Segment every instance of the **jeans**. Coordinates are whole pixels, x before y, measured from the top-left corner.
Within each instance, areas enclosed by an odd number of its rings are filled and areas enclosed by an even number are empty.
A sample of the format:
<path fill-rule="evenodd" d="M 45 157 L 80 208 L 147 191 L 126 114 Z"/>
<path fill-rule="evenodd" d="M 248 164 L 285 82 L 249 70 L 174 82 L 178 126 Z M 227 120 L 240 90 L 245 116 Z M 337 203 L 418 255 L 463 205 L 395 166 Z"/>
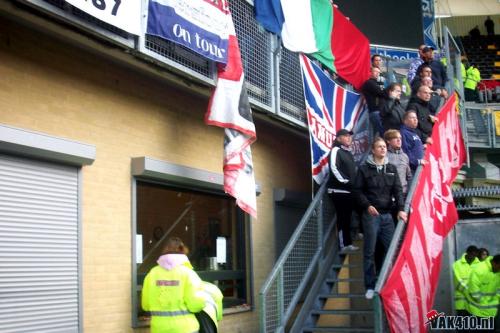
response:
<path fill-rule="evenodd" d="M 372 216 L 365 212 L 364 211 L 362 221 L 363 223 L 364 235 L 363 262 L 365 289 L 374 289 L 376 282 L 376 271 L 374 258 L 377 239 L 381 242 L 386 253 L 392 239 L 395 229 L 394 223 L 390 213 L 382 214 L 376 216 Z"/>
<path fill-rule="evenodd" d="M 370 133 L 370 140 L 371 138 L 370 144 L 373 143 L 374 138 L 377 136 L 378 131 L 378 136 L 383 137 L 384 133 L 384 132 L 380 115 L 380 111 L 373 111 L 369 113 L 370 127 L 371 128 Z"/>

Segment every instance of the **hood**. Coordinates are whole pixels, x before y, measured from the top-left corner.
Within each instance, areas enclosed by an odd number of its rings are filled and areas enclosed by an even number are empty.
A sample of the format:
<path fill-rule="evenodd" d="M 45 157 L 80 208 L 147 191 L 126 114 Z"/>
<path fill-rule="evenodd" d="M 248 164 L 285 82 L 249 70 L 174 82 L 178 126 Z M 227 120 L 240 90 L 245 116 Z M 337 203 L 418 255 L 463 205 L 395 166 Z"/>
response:
<path fill-rule="evenodd" d="M 368 165 L 375 167 L 379 166 L 374 162 L 373 155 L 370 153 L 368 156 L 366 161 Z M 388 159 L 386 155 L 384 159 L 383 166 L 384 166 L 388 164 Z"/>
<path fill-rule="evenodd" d="M 182 254 L 168 254 L 160 256 L 157 262 L 161 267 L 167 270 L 171 270 L 180 265 L 183 265 L 187 267 L 192 269 L 193 268 L 189 261 L 188 257 L 186 255 Z"/>

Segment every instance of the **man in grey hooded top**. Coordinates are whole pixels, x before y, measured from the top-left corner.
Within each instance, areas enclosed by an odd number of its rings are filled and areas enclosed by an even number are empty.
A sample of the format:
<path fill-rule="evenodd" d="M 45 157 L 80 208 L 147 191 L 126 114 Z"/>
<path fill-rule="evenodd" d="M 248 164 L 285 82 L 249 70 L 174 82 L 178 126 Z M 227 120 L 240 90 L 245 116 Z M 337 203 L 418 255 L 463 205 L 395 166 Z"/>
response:
<path fill-rule="evenodd" d="M 377 238 L 387 251 L 395 230 L 391 213 L 394 198 L 398 209 L 398 217 L 405 222 L 407 217 L 404 211 L 404 203 L 401 185 L 396 167 L 388 162 L 386 155 L 387 149 L 385 141 L 378 136 L 374 141 L 372 145 L 371 155 L 369 155 L 367 161 L 359 167 L 353 188 L 353 194 L 363 213 L 362 219 L 364 234 L 363 263 L 364 273 L 364 279 L 366 291 L 365 297 L 369 299 L 373 298 L 376 279 L 376 273 L 374 257 Z"/>
<path fill-rule="evenodd" d="M 403 152 L 402 147 L 402 138 L 401 133 L 397 130 L 392 129 L 384 132 L 384 138 L 387 144 L 387 148 L 388 150 L 387 155 L 389 163 L 393 164 L 397 169 L 403 192 L 403 196 L 405 199 L 408 192 L 408 185 L 411 181 L 412 177 L 412 172 L 409 163 L 409 158 L 407 154 Z"/>

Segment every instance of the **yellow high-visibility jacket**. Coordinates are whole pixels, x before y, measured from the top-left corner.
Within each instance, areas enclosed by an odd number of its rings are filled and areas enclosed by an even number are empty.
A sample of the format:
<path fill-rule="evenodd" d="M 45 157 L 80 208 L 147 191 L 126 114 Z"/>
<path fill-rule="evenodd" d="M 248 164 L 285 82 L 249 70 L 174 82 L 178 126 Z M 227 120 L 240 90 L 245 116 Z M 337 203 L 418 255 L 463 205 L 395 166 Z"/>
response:
<path fill-rule="evenodd" d="M 470 265 L 465 258 L 466 254 L 463 254 L 461 258 L 453 263 L 453 269 L 454 274 L 455 296 L 455 310 L 467 310 L 467 301 L 464 292 L 467 290 L 469 277 L 473 266 L 480 263 L 479 259 L 476 257 Z"/>
<path fill-rule="evenodd" d="M 202 281 L 194 271 L 186 256 L 182 254 L 168 254 L 160 257 L 158 261 L 160 265 L 154 267 L 147 275 L 143 283 L 142 296 L 142 306 L 144 310 L 151 312 L 151 333 L 186 333 L 197 332 L 199 329 L 199 323 L 193 313 L 199 312 L 206 306 L 206 296 L 203 291 Z"/>
<path fill-rule="evenodd" d="M 468 311 L 472 314 L 479 317 L 487 317 L 496 316 L 498 306 L 500 299 L 500 272 L 494 273 L 493 274 L 491 261 L 493 257 L 489 257 L 485 260 L 475 265 L 472 269 L 468 284 L 468 289 L 466 293 L 468 304 Z"/>
<path fill-rule="evenodd" d="M 471 66 L 467 69 L 466 73 L 466 77 L 464 85 L 464 88 L 467 89 L 475 90 L 477 86 L 481 79 L 479 70 L 475 67 Z"/>

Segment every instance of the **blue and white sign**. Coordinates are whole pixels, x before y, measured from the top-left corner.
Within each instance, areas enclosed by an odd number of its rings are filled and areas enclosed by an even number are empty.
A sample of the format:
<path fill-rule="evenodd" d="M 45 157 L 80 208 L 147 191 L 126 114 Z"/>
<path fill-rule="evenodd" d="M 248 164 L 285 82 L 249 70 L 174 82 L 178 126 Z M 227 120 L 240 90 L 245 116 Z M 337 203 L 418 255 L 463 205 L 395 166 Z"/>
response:
<path fill-rule="evenodd" d="M 182 45 L 203 56 L 211 60 L 222 63 L 227 63 L 227 51 L 228 47 L 230 14 L 226 9 L 222 7 L 221 2 L 213 0 L 149 0 L 149 6 L 147 28 L 147 33 L 158 36 Z"/>
<path fill-rule="evenodd" d="M 399 60 L 403 61 L 408 60 L 419 57 L 417 50 L 408 49 L 400 48 L 385 46 L 372 45 L 370 48 L 370 52 L 373 56 L 373 54 L 378 54 L 385 57 L 391 58 L 395 60 Z"/>
<path fill-rule="evenodd" d="M 435 27 L 434 25 L 435 21 L 434 4 L 434 0 L 422 0 L 422 14 L 423 22 L 424 44 L 430 46 L 437 50 L 437 46 L 435 42 Z"/>

